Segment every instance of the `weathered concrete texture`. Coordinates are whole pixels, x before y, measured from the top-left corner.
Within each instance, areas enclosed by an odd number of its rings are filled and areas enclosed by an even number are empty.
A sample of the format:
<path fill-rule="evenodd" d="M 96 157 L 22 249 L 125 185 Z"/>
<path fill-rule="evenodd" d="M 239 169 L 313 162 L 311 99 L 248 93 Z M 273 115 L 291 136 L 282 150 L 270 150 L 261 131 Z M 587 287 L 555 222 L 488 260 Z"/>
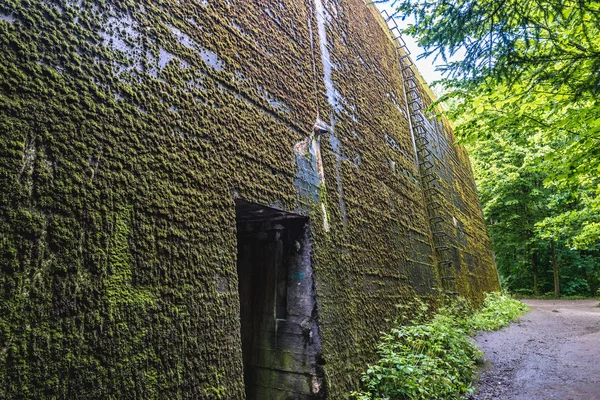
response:
<path fill-rule="evenodd" d="M 395 306 L 419 294 L 436 298 L 441 288 L 419 174 L 415 166 L 396 53 L 384 26 L 374 9 L 357 0 L 208 1 L 12 0 L 0 3 L 0 262 L 2 285 L 0 308 L 0 398 L 164 398 L 233 399 L 245 397 L 237 265 L 236 198 L 309 217 L 321 359 L 328 396 L 336 400 L 358 385 L 359 372 L 374 358 L 376 338 L 395 316 Z M 454 218 L 458 285 L 463 294 L 477 300 L 483 291 L 499 288 L 466 154 L 452 145 L 453 137 L 446 123 L 439 167 L 450 196 L 445 211 Z"/>
<path fill-rule="evenodd" d="M 490 243 L 477 194 L 469 158 L 464 147 L 453 145 L 455 139 L 450 127 L 450 123 L 446 119 L 438 120 L 426 119 L 426 129 L 429 146 L 429 158 L 433 166 L 433 171 L 437 178 L 436 184 L 441 202 L 441 207 L 438 214 L 443 220 L 442 229 L 448 239 L 452 263 L 450 271 L 442 272 L 454 276 L 453 284 L 459 293 L 477 302 L 483 300 L 482 295 L 492 287 L 498 287 L 498 276 L 490 269 L 483 269 L 488 272 L 482 274 L 482 266 L 494 265 Z M 426 86 L 421 84 L 420 89 L 425 108 L 431 105 L 433 96 Z"/>

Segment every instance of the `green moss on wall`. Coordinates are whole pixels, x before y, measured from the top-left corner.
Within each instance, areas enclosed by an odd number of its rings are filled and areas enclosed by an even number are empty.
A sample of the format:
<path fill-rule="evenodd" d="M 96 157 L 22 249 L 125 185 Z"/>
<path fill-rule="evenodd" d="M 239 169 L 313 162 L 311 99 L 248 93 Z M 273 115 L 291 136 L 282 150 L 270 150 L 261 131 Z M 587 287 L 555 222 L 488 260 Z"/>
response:
<path fill-rule="evenodd" d="M 283 1 L 276 4 L 254 1 L 14 1 L 0 3 L 0 267 L 3 275 L 0 311 L 0 398 L 182 398 L 230 399 L 244 398 L 237 285 L 234 196 L 310 216 L 313 256 L 326 377 L 330 398 L 340 398 L 355 385 L 365 362 L 373 360 L 375 338 L 395 315 L 396 306 L 417 294 L 436 297 L 439 285 L 424 202 L 413 157 L 394 48 L 371 9 L 358 0 L 328 2 L 326 30 L 338 105 L 328 102 L 314 1 Z M 457 150 L 457 159 L 450 167 L 459 178 L 447 182 L 453 192 L 465 235 L 460 273 L 461 290 L 474 298 L 497 284 L 464 150 Z M 324 180 L 320 193 L 315 156 L 309 157 L 314 169 L 301 176 L 293 146 L 308 137 L 317 118 L 336 123 L 332 130 L 320 138 Z M 330 230 L 324 228 L 321 202 L 326 202 Z M 307 191 L 298 190 L 299 181 L 306 183 Z"/>

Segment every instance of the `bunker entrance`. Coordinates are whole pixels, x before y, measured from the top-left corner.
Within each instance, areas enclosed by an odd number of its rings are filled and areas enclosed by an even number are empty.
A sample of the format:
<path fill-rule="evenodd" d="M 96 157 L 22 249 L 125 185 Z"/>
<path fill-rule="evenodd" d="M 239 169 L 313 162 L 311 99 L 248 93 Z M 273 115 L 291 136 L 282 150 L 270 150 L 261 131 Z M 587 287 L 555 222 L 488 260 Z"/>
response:
<path fill-rule="evenodd" d="M 238 253 L 237 264 L 239 285 L 241 332 L 246 396 L 248 400 L 271 399 L 306 399 L 325 398 L 325 392 L 317 320 L 317 313 L 311 263 L 311 252 L 308 218 L 237 199 L 236 207 Z"/>

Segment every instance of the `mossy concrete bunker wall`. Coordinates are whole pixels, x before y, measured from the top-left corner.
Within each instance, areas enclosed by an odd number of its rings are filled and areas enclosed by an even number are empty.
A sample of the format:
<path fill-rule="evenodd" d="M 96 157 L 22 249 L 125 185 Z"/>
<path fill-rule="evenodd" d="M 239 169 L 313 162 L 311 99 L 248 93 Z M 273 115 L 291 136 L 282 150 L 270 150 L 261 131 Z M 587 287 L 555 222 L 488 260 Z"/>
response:
<path fill-rule="evenodd" d="M 358 385 L 360 370 L 375 357 L 376 338 L 395 316 L 396 305 L 418 295 L 439 296 L 441 284 L 432 249 L 431 231 L 414 155 L 395 49 L 377 12 L 359 0 L 283 0 L 275 2 L 238 0 L 176 1 L 9 0 L 0 3 L 0 258 L 2 285 L 0 308 L 0 398 L 170 398 L 235 399 L 244 397 L 238 289 L 235 199 L 242 199 L 308 217 L 325 382 L 330 399 L 339 399 Z M 447 124 L 437 129 L 441 176 L 448 194 L 446 212 L 454 218 L 457 287 L 462 295 L 477 300 L 485 291 L 498 289 L 497 277 L 465 150 L 454 145 Z"/>

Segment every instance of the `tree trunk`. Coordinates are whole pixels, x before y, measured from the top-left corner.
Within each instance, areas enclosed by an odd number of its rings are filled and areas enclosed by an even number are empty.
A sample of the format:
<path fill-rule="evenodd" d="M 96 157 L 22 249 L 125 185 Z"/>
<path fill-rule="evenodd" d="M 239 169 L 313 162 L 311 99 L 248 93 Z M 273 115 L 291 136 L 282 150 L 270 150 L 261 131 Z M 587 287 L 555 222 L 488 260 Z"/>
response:
<path fill-rule="evenodd" d="M 539 295 L 539 291 L 538 270 L 538 263 L 537 254 L 535 250 L 532 253 L 532 260 L 533 280 L 533 292 L 535 296 Z"/>
<path fill-rule="evenodd" d="M 555 297 L 559 298 L 560 294 L 559 276 L 558 273 L 559 273 L 558 266 L 556 259 L 555 248 L 554 240 L 552 238 L 551 243 L 551 247 L 552 259 L 554 274 L 554 281 Z"/>

